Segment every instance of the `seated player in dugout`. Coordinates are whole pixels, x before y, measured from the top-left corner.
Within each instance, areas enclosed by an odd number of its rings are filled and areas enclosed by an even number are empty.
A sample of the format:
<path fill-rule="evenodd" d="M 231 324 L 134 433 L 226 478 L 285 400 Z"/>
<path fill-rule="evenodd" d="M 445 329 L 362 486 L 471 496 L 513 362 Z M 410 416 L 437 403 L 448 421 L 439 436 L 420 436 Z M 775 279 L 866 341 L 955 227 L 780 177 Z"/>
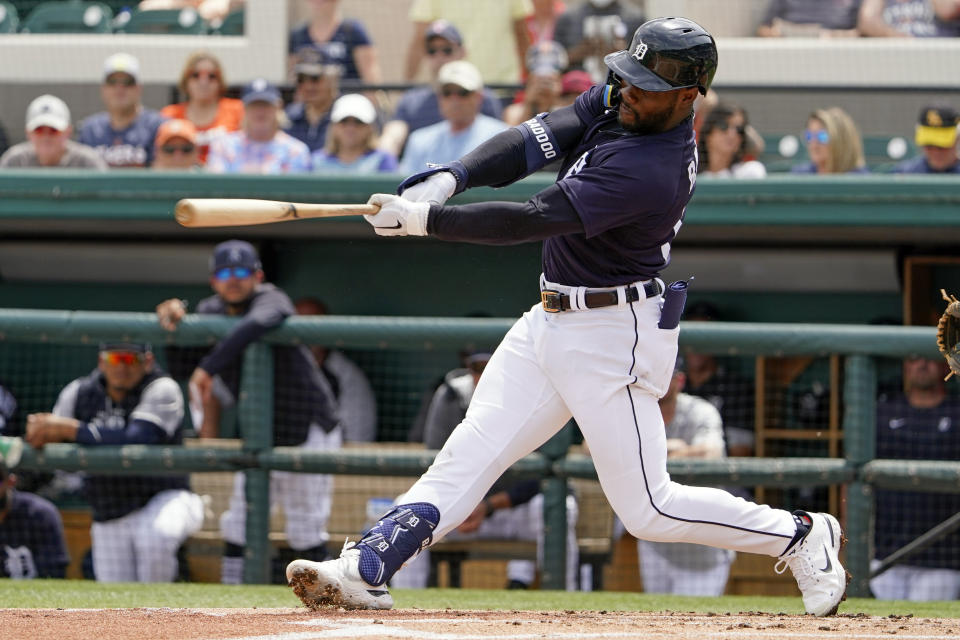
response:
<path fill-rule="evenodd" d="M 666 468 L 666 437 L 658 399 L 667 392 L 677 352 L 682 285 L 665 289 L 659 275 L 669 262 L 670 250 L 695 186 L 698 166 L 691 108 L 697 95 L 707 92 L 718 64 L 714 39 L 702 26 L 683 18 L 659 18 L 639 26 L 628 49 L 607 55 L 608 82 L 584 92 L 572 106 L 553 111 L 498 134 L 457 161 L 433 167 L 400 183 L 400 195 L 374 194 L 369 201 L 381 209 L 367 219 L 379 236 L 431 236 L 442 240 L 501 245 L 542 240 L 541 299 L 508 332 L 487 365 L 466 413 L 427 472 L 358 541 L 346 544 L 339 559 L 320 563 L 297 559 L 286 568 L 291 587 L 307 606 L 338 605 L 355 608 L 391 608 L 394 602 L 384 584 L 411 557 L 464 522 L 502 472 L 557 432 L 573 416 L 588 443 L 603 491 L 629 533 L 652 541 L 697 543 L 777 558 L 776 571 L 792 570 L 809 614 L 834 615 L 845 595 L 847 576 L 838 555 L 843 538 L 839 523 L 831 514 L 775 509 L 744 500 L 719 489 L 687 486 L 671 481 Z M 511 184 L 562 154 L 564 162 L 556 182 L 524 202 L 483 202 L 445 207 L 446 199 L 468 188 Z"/>
<path fill-rule="evenodd" d="M 85 446 L 148 445 L 182 445 L 184 405 L 181 389 L 170 376 L 156 366 L 152 349 L 147 343 L 103 343 L 99 350 L 97 368 L 86 376 L 73 380 L 61 392 L 51 413 L 33 413 L 27 417 L 26 442 L 40 449 L 47 443 L 74 442 Z M 93 520 L 91 531 L 93 570 L 99 582 L 172 582 L 178 574 L 178 548 L 202 526 L 204 510 L 201 498 L 190 490 L 186 474 L 91 474 L 84 479 L 84 494 L 91 507 Z"/>

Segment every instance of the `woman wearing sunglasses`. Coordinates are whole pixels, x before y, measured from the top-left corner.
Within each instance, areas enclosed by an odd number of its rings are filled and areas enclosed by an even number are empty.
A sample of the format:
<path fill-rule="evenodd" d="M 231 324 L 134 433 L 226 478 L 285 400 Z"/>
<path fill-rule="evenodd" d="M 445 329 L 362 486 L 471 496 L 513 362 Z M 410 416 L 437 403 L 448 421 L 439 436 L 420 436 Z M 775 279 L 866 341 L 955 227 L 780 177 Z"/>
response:
<path fill-rule="evenodd" d="M 700 174 L 721 177 L 746 178 L 762 178 L 766 176 L 766 168 L 759 161 L 746 158 L 748 121 L 746 112 L 741 107 L 720 103 L 710 111 L 699 134 L 698 143 L 698 151 L 700 158 Z"/>
<path fill-rule="evenodd" d="M 243 103 L 237 99 L 224 97 L 227 85 L 220 61 L 211 53 L 203 51 L 196 51 L 189 56 L 182 70 L 178 87 L 180 92 L 188 98 L 183 102 L 169 105 L 160 110 L 163 116 L 173 119 L 186 119 L 193 123 L 197 130 L 197 142 L 199 146 L 199 160 L 201 164 L 206 162 L 210 141 L 226 133 L 239 130 L 244 116 Z"/>
<path fill-rule="evenodd" d="M 364 173 L 393 172 L 397 170 L 398 163 L 396 157 L 385 151 L 376 148 L 377 140 L 375 128 L 376 112 L 374 105 L 365 96 L 358 94 L 348 94 L 337 99 L 331 111 L 331 123 L 327 131 L 325 146 L 312 154 L 312 164 L 314 172 L 331 173 L 351 172 L 355 174 Z"/>
<path fill-rule="evenodd" d="M 794 173 L 818 174 L 837 173 L 868 173 L 865 162 L 861 135 L 852 117 L 839 107 L 815 110 L 809 117 L 804 135 L 810 162 L 795 166 L 790 170 Z"/>

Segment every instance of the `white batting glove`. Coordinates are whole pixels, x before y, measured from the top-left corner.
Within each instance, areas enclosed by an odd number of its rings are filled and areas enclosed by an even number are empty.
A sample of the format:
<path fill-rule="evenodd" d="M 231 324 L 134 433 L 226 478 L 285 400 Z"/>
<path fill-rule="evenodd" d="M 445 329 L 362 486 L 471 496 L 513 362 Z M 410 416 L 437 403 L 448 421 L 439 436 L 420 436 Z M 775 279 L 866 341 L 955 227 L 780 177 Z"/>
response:
<path fill-rule="evenodd" d="M 425 202 L 442 205 L 454 194 L 456 187 L 456 179 L 450 171 L 440 171 L 402 191 L 401 198 L 415 202 Z"/>
<path fill-rule="evenodd" d="M 377 234 L 383 236 L 427 236 L 427 221 L 429 213 L 430 203 L 426 202 L 413 202 L 392 194 L 373 194 L 368 201 L 368 204 L 380 205 L 380 211 L 376 214 L 363 216 L 373 226 Z"/>

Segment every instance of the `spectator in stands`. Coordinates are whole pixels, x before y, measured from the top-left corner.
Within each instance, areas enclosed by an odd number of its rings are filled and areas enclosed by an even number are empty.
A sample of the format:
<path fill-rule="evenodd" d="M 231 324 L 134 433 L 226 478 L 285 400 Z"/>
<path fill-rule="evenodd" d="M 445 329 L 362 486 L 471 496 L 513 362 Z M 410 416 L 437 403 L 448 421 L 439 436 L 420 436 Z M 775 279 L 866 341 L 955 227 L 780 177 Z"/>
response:
<path fill-rule="evenodd" d="M 880 396 L 877 405 L 877 433 L 876 456 L 880 458 L 910 460 L 960 460 L 960 399 L 946 391 L 944 376 L 948 371 L 944 361 L 914 357 L 905 360 L 903 366 L 903 391 L 890 396 Z M 960 598 L 960 533 L 954 531 L 869 581 L 871 588 L 877 599 L 916 600 L 955 600 Z M 876 497 L 874 569 L 887 556 L 960 511 L 960 494 L 877 489 Z"/>
<path fill-rule="evenodd" d="M 322 51 L 326 58 L 341 68 L 341 78 L 348 80 L 361 80 L 366 84 L 380 84 L 382 77 L 376 48 L 360 20 L 343 18 L 339 0 L 305 0 L 311 15 L 309 21 L 291 30 L 288 43 L 289 63 L 291 68 L 295 65 L 298 52 L 305 48 L 314 48 Z"/>
<path fill-rule="evenodd" d="M 194 170 L 200 168 L 199 159 L 199 148 L 197 142 L 197 132 L 195 127 L 189 120 L 175 119 L 164 122 L 158 129 L 154 144 L 156 152 L 153 168 L 159 170 Z"/>
<path fill-rule="evenodd" d="M 819 109 L 810 114 L 804 134 L 810 162 L 792 167 L 792 173 L 820 174 L 837 173 L 868 173 L 864 157 L 862 137 L 853 119 L 841 107 L 833 107 L 826 109 Z"/>
<path fill-rule="evenodd" d="M 397 103 L 393 118 L 384 125 L 379 147 L 399 157 L 409 134 L 424 127 L 440 122 L 444 118 L 441 114 L 435 85 L 408 89 Z M 427 58 L 431 81 L 434 85 L 440 68 L 447 63 L 465 58 L 467 53 L 460 33 L 454 25 L 446 20 L 436 20 L 427 27 L 422 41 Z M 483 94 L 482 113 L 493 118 L 501 118 L 501 102 L 490 90 L 485 88 Z"/>
<path fill-rule="evenodd" d="M 448 63 L 441 68 L 438 74 L 436 89 L 443 121 L 416 131 L 410 135 L 401 163 L 401 173 L 410 174 L 425 170 L 427 162 L 444 163 L 458 159 L 484 141 L 507 127 L 503 122 L 480 113 L 483 97 L 483 80 L 477 68 L 463 60 Z"/>
<path fill-rule="evenodd" d="M 326 145 L 321 149 L 313 153 L 311 160 L 314 172 L 360 174 L 397 171 L 397 158 L 386 151 L 376 148 L 376 109 L 368 99 L 360 94 L 349 94 L 336 99 L 331 114 L 331 124 L 328 130 Z"/>
<path fill-rule="evenodd" d="M 209 147 L 212 140 L 239 129 L 244 118 L 244 109 L 241 100 L 225 97 L 227 83 L 220 60 L 210 52 L 196 51 L 188 57 L 182 70 L 178 86 L 179 90 L 186 98 L 185 102 L 168 105 L 161 110 L 161 115 L 173 119 L 187 119 L 195 125 L 200 148 L 199 155 L 201 163 L 206 163 Z"/>
<path fill-rule="evenodd" d="M 35 413 L 27 417 L 26 441 L 35 447 L 57 442 L 76 442 L 85 446 L 148 445 L 178 445 L 182 444 L 184 405 L 180 388 L 170 376 L 157 368 L 149 344 L 118 342 L 100 345 L 97 368 L 91 373 L 68 384 L 61 392 L 51 413 Z M 90 474 L 84 481 L 84 492 L 94 514 L 91 532 L 94 575 L 100 582 L 172 582 L 178 573 L 177 551 L 184 541 L 203 526 L 204 508 L 201 498 L 189 490 L 188 479 L 184 474 L 143 475 Z"/>
<path fill-rule="evenodd" d="M 11 146 L 0 158 L 0 168 L 6 167 L 87 168 L 106 170 L 108 165 L 95 150 L 86 145 L 70 140 L 72 128 L 69 108 L 62 100 L 52 95 L 44 94 L 33 100 L 28 106 L 26 116 L 26 131 L 27 141 Z"/>
<path fill-rule="evenodd" d="M 446 536 L 446 540 L 513 538 L 538 542 L 538 557 L 542 562 L 543 524 L 543 496 L 539 491 L 539 481 L 531 480 L 517 483 L 497 482 L 484 499 L 458 528 Z M 427 409 L 424 427 L 424 444 L 429 449 L 441 449 L 457 425 L 465 419 L 470 401 L 491 354 L 484 352 L 471 352 L 466 359 L 467 368 L 458 368 L 447 373 L 442 384 L 433 395 Z M 571 494 L 566 499 L 567 515 L 567 541 L 566 590 L 575 590 L 577 585 L 578 549 L 575 528 L 578 510 L 575 498 Z M 394 575 L 391 586 L 404 588 L 426 588 L 429 568 L 429 550 L 423 550 L 418 559 Z M 536 564 L 527 560 L 510 560 L 507 565 L 508 588 L 529 588 L 536 576 Z"/>
<path fill-rule="evenodd" d="M 554 41 L 554 33 L 558 17 L 566 11 L 565 3 L 561 0 L 532 0 L 532 12 L 525 20 L 529 47 L 543 41 Z"/>
<path fill-rule="evenodd" d="M 530 0 L 484 0 L 481 11 L 476 3 L 459 0 L 414 0 L 409 13 L 410 21 L 414 23 L 414 34 L 407 51 L 404 79 L 412 82 L 417 75 L 424 53 L 422 43 L 430 26 L 434 21 L 443 19 L 457 26 L 464 33 L 463 42 L 469 51 L 469 59 L 479 70 L 484 78 L 491 83 L 515 84 L 520 82 L 524 56 L 529 44 L 525 19 L 534 12 Z"/>
<path fill-rule="evenodd" d="M 765 16 L 757 30 L 757 35 L 763 37 L 789 37 L 794 36 L 811 37 L 858 37 L 857 22 L 861 0 L 772 0 Z"/>
<path fill-rule="evenodd" d="M 96 149 L 111 168 L 133 168 L 150 166 L 154 159 L 154 142 L 157 130 L 164 118 L 157 111 L 144 108 L 141 102 L 142 90 L 140 83 L 140 67 L 138 59 L 128 53 L 116 53 L 107 58 L 104 63 L 101 98 L 107 110 L 90 116 L 80 123 L 78 137 L 80 142 Z"/>
<path fill-rule="evenodd" d="M 644 21 L 643 11 L 623 0 L 588 0 L 570 9 L 558 18 L 553 38 L 565 47 L 569 56 L 570 68 L 586 70 L 595 82 L 602 82 L 607 77 L 607 68 L 603 62 L 603 56 L 614 51 L 625 49 L 635 31 Z"/>
<path fill-rule="evenodd" d="M 216 245 L 210 261 L 210 286 L 216 294 L 199 301 L 196 313 L 240 318 L 230 332 L 207 353 L 202 349 L 169 349 L 167 355 L 173 374 L 179 378 L 189 376 L 192 418 L 201 438 L 217 438 L 220 434 L 221 409 L 234 405 L 240 393 L 241 360 L 244 349 L 295 312 L 292 302 L 284 291 L 266 282 L 258 253 L 249 242 L 230 240 Z M 343 437 L 333 393 L 307 346 L 274 347 L 273 407 L 273 446 L 297 446 L 303 450 L 338 449 Z M 327 526 L 331 504 L 332 478 L 326 475 L 273 471 L 270 475 L 270 504 L 283 506 L 290 557 L 279 557 L 275 565 L 275 581 L 293 557 L 306 557 L 318 561 L 326 559 Z M 221 517 L 221 532 L 226 543 L 222 565 L 222 582 L 229 584 L 242 583 L 246 508 L 243 473 L 235 475 L 234 489 L 229 508 Z M 186 304 L 181 299 L 168 299 L 155 308 L 159 323 L 165 330 L 174 331 L 187 312 Z"/>
<path fill-rule="evenodd" d="M 245 89 L 243 99 L 245 116 L 242 130 L 218 138 L 212 142 L 206 166 L 209 171 L 215 173 L 279 174 L 310 171 L 310 151 L 306 144 L 288 134 L 280 129 L 282 99 L 278 88 L 261 78 L 253 80 Z"/>
<path fill-rule="evenodd" d="M 143 11 L 150 10 L 194 9 L 205 21 L 214 26 L 218 26 L 229 13 L 242 8 L 245 0 L 140 0 L 135 9 Z"/>
<path fill-rule="evenodd" d="M 344 441 L 352 442 L 371 442 L 376 440 L 377 432 L 377 406 L 372 387 L 363 370 L 339 350 L 320 345 L 311 345 L 310 349 L 318 366 L 327 379 L 336 398 L 339 409 L 340 423 Z M 315 298 L 308 297 L 297 300 L 295 307 L 297 315 L 328 315 L 326 304 Z"/>
<path fill-rule="evenodd" d="M 759 161 L 746 159 L 748 122 L 745 110 L 740 107 L 721 103 L 712 109 L 706 119 L 698 139 L 699 165 L 700 172 L 704 175 L 720 177 L 747 178 L 762 178 L 766 176 L 766 168 Z"/>
<path fill-rule="evenodd" d="M 714 355 L 687 349 L 683 352 L 685 371 L 684 392 L 704 398 L 720 412 L 729 456 L 752 456 L 754 452 L 754 383 L 733 372 L 727 361 Z M 706 301 L 699 301 L 689 306 L 684 315 L 684 320 L 706 322 L 723 320 L 723 316 L 715 305 Z"/>
<path fill-rule="evenodd" d="M 934 0 L 862 0 L 857 25 L 859 33 L 864 36 L 883 37 L 954 37 L 960 35 L 960 24 L 956 20 L 956 12 L 960 5 L 959 0 L 948 0 L 941 2 Z"/>
<path fill-rule="evenodd" d="M 319 151 L 325 146 L 327 129 L 330 122 L 330 112 L 333 104 L 339 94 L 339 79 L 340 67 L 330 62 L 322 51 L 308 48 L 297 54 L 297 61 L 294 67 L 296 78 L 296 92 L 295 101 L 286 107 L 285 111 L 288 124 L 283 128 L 287 133 L 306 144 L 311 152 Z"/>
<path fill-rule="evenodd" d="M 49 501 L 32 493 L 15 490 L 16 476 L 10 472 L 1 455 L 0 457 L 0 577 L 16 579 L 45 578 L 64 578 L 69 559 L 61 517 L 56 507 Z"/>
<path fill-rule="evenodd" d="M 735 553 L 729 550 L 688 543 L 668 543 L 637 540 L 638 558 L 644 591 L 648 593 L 666 593 L 678 595 L 717 596 L 723 595 Z M 683 392 L 686 379 L 682 357 L 678 358 L 676 367 L 667 392 L 659 401 L 665 427 L 668 458 L 687 458 L 714 459 L 726 457 L 721 417 L 717 409 L 706 400 Z"/>
<path fill-rule="evenodd" d="M 522 94 L 517 96 L 517 100 L 504 110 L 503 119 L 509 126 L 515 126 L 541 113 L 554 110 L 558 105 L 562 91 L 561 75 L 566 68 L 568 63 L 566 52 L 560 44 L 552 41 L 543 41 L 529 47 L 526 58 L 527 81 Z"/>
<path fill-rule="evenodd" d="M 900 163 L 893 171 L 897 173 L 953 174 L 960 173 L 960 159 L 958 159 L 958 126 L 960 126 L 960 116 L 952 107 L 941 104 L 930 104 L 921 110 L 915 132 L 915 145 L 923 150 L 923 154 Z"/>
<path fill-rule="evenodd" d="M 592 79 L 588 73 L 580 70 L 574 70 L 564 73 L 561 79 L 561 95 L 557 103 L 557 107 L 568 106 L 574 103 L 577 97 L 593 85 Z"/>

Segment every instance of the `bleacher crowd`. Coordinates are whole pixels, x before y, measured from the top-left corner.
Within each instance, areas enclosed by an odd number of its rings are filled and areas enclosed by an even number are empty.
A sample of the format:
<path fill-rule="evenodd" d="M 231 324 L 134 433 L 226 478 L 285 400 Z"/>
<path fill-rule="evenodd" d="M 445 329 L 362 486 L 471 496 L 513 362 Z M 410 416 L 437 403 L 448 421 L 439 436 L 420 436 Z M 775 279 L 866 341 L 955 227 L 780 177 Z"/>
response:
<path fill-rule="evenodd" d="M 139 60 L 121 51 L 104 61 L 100 93 L 104 109 L 73 126 L 70 107 L 55 96 L 39 96 L 28 107 L 25 122 L 26 142 L 5 150 L 0 166 L 117 168 L 144 167 L 230 173 L 330 173 L 417 172 L 428 162 L 451 162 L 504 128 L 572 102 L 586 87 L 606 80 L 603 55 L 623 48 L 644 16 L 638 7 L 622 0 L 588 0 L 568 6 L 556 0 L 507 0 L 489 3 L 485 20 L 472 20 L 470 3 L 415 1 L 409 12 L 413 32 L 404 61 L 404 80 L 411 83 L 425 66 L 431 83 L 391 92 L 376 90 L 384 80 L 377 48 L 361 20 L 344 17 L 340 1 L 306 1 L 309 18 L 289 32 L 288 83 L 279 86 L 260 78 L 242 88 L 231 85 L 223 65 L 213 53 L 198 51 L 187 56 L 176 84 L 182 102 L 144 105 Z M 960 173 L 956 143 L 957 110 L 952 104 L 918 102 L 919 117 L 911 139 L 918 155 L 906 159 L 907 144 L 880 163 L 868 161 L 858 123 L 842 108 L 828 105 L 812 110 L 799 137 L 782 149 L 775 167 L 764 166 L 764 160 L 776 157 L 770 138 L 750 125 L 748 110 L 711 92 L 696 107 L 702 173 L 713 176 L 761 179 L 769 170 L 802 173 L 862 173 L 874 170 L 914 173 Z M 843 2 L 777 0 L 771 3 L 757 31 L 757 36 L 839 36 L 942 37 L 960 34 L 960 0 L 847 0 Z M 223 21 L 230 12 L 242 14 L 242 4 L 229 0 L 143 0 L 133 14 L 193 10 L 209 21 Z M 890 131 L 909 136 L 900 122 L 890 124 Z M 353 88 L 342 93 L 341 83 Z"/>
<path fill-rule="evenodd" d="M 544 111 L 568 105 L 592 85 L 607 80 L 602 56 L 624 48 L 644 15 L 634 4 L 618 0 L 587 0 L 567 6 L 561 0 L 484 0 L 486 20 L 471 20 L 472 2 L 415 0 L 409 13 L 414 34 L 405 60 L 404 79 L 410 83 L 425 66 L 431 82 L 391 94 L 378 88 L 383 81 L 376 46 L 361 21 L 343 18 L 339 1 L 311 0 L 309 20 L 289 33 L 288 85 L 257 78 L 239 90 L 230 84 L 223 63 L 207 50 L 187 54 L 176 84 L 181 102 L 144 105 L 140 60 L 122 50 L 104 59 L 100 92 L 104 109 L 74 124 L 69 105 L 53 94 L 37 96 L 24 117 L 27 140 L 3 151 L 0 166 L 122 170 L 128 168 L 237 174 L 408 174 L 459 158 L 489 138 Z M 166 374 L 155 372 L 149 344 L 105 344 L 98 352 L 97 371 L 74 385 L 95 398 L 78 405 L 74 388 L 69 412 L 61 399 L 52 413 L 16 417 L 14 394 L 0 387 L 0 435 L 24 435 L 36 446 L 64 440 L 92 444 L 181 443 L 185 398 L 170 399 L 177 408 L 162 416 L 141 406 L 140 394 Z M 290 298 L 265 281 L 259 258 L 251 245 L 238 242 L 220 244 L 211 260 L 210 281 L 216 295 L 201 303 L 200 312 L 243 317 L 232 336 L 174 376 L 201 394 L 193 419 L 199 437 L 216 437 L 216 419 L 239 393 L 235 359 L 245 345 L 296 311 Z M 774 0 L 756 34 L 765 37 L 949 37 L 960 35 L 960 0 Z M 753 398 L 711 359 L 692 354 L 678 365 L 675 388 L 662 405 L 674 457 L 751 455 Z M 343 440 L 372 441 L 375 437 L 373 392 L 351 400 L 342 394 L 370 387 L 361 370 L 339 351 L 291 347 L 287 356 L 311 387 L 289 402 L 299 410 L 320 397 L 317 406 L 295 416 L 297 435 L 275 443 L 316 449 L 337 448 Z M 950 426 L 960 419 L 960 405 L 936 383 L 940 370 L 912 358 L 904 366 L 904 392 L 884 395 L 878 417 L 878 445 L 891 457 L 927 457 L 957 446 Z M 0 463 L 0 551 L 7 553 L 0 576 L 62 576 L 65 551 L 48 529 L 56 522 L 43 498 L 15 497 L 15 478 Z M 764 136 L 750 125 L 748 111 L 711 91 L 699 101 L 695 116 L 701 174 L 718 178 L 763 179 Z M 812 111 L 802 126 L 807 159 L 789 169 L 798 174 L 870 173 L 857 123 L 843 108 L 827 106 Z M 158 488 L 136 505 L 106 505 L 99 527 L 102 547 L 143 531 L 103 523 L 146 512 L 156 497 L 183 503 L 190 520 L 164 542 L 165 565 L 131 573 L 113 574 L 94 544 L 93 567 L 99 578 L 170 580 L 176 573 L 176 549 L 199 525 L 201 509 L 183 483 Z M 919 113 L 912 136 L 919 155 L 883 169 L 903 173 L 958 174 L 958 111 L 952 104 L 916 104 Z M 877 596 L 922 599 L 960 596 L 960 563 L 945 543 L 875 586 Z M 284 495 L 290 545 L 321 560 L 327 554 L 324 526 L 329 515 L 329 487 L 300 473 L 313 490 Z M 429 425 L 445 434 L 429 446 L 440 446 L 458 419 L 439 420 L 440 411 L 461 414 L 483 369 L 485 354 L 472 353 L 423 402 Z M 699 549 L 686 555 L 647 545 L 640 548 L 644 568 L 684 564 L 685 578 L 660 590 L 678 592 L 711 576 L 711 594 L 723 591 L 732 558 L 727 554 L 706 557 Z M 498 487 L 478 508 L 469 535 L 526 503 L 520 515 L 528 530 L 542 526 L 535 490 Z M 240 582 L 244 549 L 243 484 L 238 477 L 230 510 L 224 516 L 224 582 Z M 123 366 L 135 369 L 134 400 L 120 393 L 108 413 L 134 434 L 127 440 L 104 440 L 94 423 L 101 418 L 91 402 L 109 402 L 112 379 Z M 208 22 L 223 21 L 242 4 L 228 0 L 142 0 L 138 10 L 196 10 Z M 30 509 L 42 515 L 43 543 L 30 552 L 26 536 L 7 541 L 9 524 Z M 172 329 L 188 309 L 176 298 L 157 306 L 158 322 Z M 888 554 L 908 540 L 879 521 L 877 547 Z M 931 527 L 955 509 L 953 503 L 926 504 L 922 525 Z M 298 313 L 323 314 L 322 302 L 301 299 L 295 308 Z M 513 579 L 527 587 L 536 573 L 532 561 Z M 887 496 L 882 513 L 892 513 L 906 502 L 904 496 Z M 311 526 L 308 531 L 288 516 L 299 509 Z M 736 403 L 749 407 L 750 415 L 728 413 Z M 145 526 L 156 541 L 161 527 L 153 520 Z M 282 492 L 291 479 L 279 476 L 273 487 Z M 346 81 L 361 83 L 355 92 L 340 91 Z M 278 426 L 292 416 L 276 415 Z M 521 82 L 519 91 L 502 89 Z"/>

